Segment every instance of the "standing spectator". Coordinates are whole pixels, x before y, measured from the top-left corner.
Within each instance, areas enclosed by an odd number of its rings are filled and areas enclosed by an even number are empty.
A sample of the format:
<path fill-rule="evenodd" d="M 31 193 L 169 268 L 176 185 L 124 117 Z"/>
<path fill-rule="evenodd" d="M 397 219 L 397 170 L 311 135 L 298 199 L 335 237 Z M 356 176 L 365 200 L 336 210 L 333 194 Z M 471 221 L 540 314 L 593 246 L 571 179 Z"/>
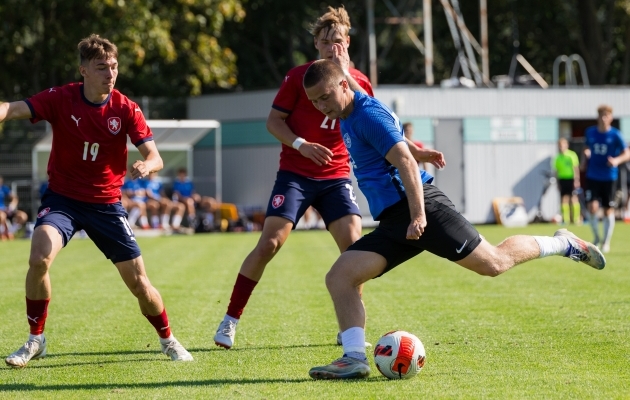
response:
<path fill-rule="evenodd" d="M 610 251 L 610 244 L 615 224 L 615 186 L 618 176 L 618 165 L 630 160 L 630 149 L 628 149 L 620 131 L 612 126 L 613 116 L 612 106 L 602 105 L 597 110 L 598 114 L 597 125 L 586 129 L 585 136 L 584 163 L 588 162 L 586 169 L 586 185 L 585 198 L 590 216 L 590 221 L 594 237 L 593 243 L 601 246 L 603 253 Z M 603 229 L 603 235 L 599 236 L 599 218 L 598 214 L 600 205 L 604 208 Z"/>
<path fill-rule="evenodd" d="M 121 277 L 138 302 L 140 310 L 157 332 L 163 353 L 175 361 L 192 361 L 192 357 L 172 334 L 166 311 L 160 294 L 147 277 L 142 256 L 121 204 L 121 187 L 127 164 L 127 138 L 138 148 L 143 160 L 133 162 L 131 177 L 136 180 L 147 176 L 149 172 L 163 168 L 163 162 L 139 106 L 113 88 L 118 74 L 117 47 L 108 40 L 93 34 L 79 42 L 79 70 L 84 82 L 49 88 L 25 100 L 0 104 L 0 121 L 30 118 L 33 123 L 46 119 L 52 126 L 53 139 L 48 168 L 49 186 L 43 197 L 32 237 L 28 271 L 26 277 L 26 314 L 31 333 L 25 344 L 5 359 L 6 364 L 15 368 L 23 368 L 33 359 L 44 357 L 48 351 L 44 330 L 52 291 L 49 270 L 59 251 L 66 246 L 78 230 L 84 229 L 99 249 L 116 267 Z M 89 321 L 103 316 L 76 315 L 86 321 L 84 335 L 90 335 L 94 329 Z"/>
<path fill-rule="evenodd" d="M 569 145 L 566 138 L 561 138 L 558 142 L 558 154 L 555 158 L 552 164 L 552 168 L 555 172 L 561 197 L 561 207 L 563 222 L 566 224 L 572 220 L 576 225 L 581 222 L 580 204 L 578 199 L 577 192 L 580 187 L 579 159 L 576 153 L 569 149 Z"/>

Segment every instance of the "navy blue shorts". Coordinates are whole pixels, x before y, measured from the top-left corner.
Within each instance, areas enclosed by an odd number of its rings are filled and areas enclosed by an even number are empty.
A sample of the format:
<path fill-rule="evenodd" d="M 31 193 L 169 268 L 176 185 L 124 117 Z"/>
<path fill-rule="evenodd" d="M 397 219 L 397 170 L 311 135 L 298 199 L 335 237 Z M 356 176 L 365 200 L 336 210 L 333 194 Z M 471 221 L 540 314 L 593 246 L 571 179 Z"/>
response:
<path fill-rule="evenodd" d="M 278 171 L 276 181 L 268 205 L 266 216 L 278 216 L 292 221 L 294 230 L 297 222 L 303 215 L 309 206 L 313 206 L 320 214 L 327 227 L 334 221 L 347 215 L 361 215 L 356 199 L 351 180 L 343 178 L 322 180 L 312 179 L 287 171 Z"/>
<path fill-rule="evenodd" d="M 127 220 L 127 214 L 120 202 L 109 204 L 100 204 L 81 202 L 55 193 L 47 189 L 42 198 L 42 204 L 39 209 L 35 226 L 48 225 L 55 227 L 61 235 L 64 248 L 77 231 L 84 230 L 90 238 L 107 258 L 116 263 L 131 260 L 139 257 L 141 253 L 133 232 Z"/>

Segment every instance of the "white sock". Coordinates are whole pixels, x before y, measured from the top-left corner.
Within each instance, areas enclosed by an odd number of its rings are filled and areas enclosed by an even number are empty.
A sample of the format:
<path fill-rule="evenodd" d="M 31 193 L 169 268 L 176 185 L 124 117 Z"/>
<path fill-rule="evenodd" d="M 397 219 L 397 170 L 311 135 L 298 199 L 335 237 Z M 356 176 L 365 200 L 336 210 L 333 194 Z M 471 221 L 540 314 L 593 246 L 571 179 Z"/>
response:
<path fill-rule="evenodd" d="M 4 234 L 6 231 L 5 225 L 4 224 L 0 224 L 0 234 Z"/>
<path fill-rule="evenodd" d="M 159 226 L 160 222 L 159 217 L 156 215 L 152 215 L 151 218 L 151 227 L 153 228 L 157 228 Z"/>
<path fill-rule="evenodd" d="M 590 219 L 591 227 L 593 232 L 594 238 L 594 242 L 599 242 L 599 236 L 598 231 L 599 219 L 597 215 L 595 214 L 591 214 Z"/>
<path fill-rule="evenodd" d="M 226 321 L 230 320 L 231 321 L 235 324 L 238 324 L 239 320 L 240 319 L 234 318 L 226 314 L 223 320 Z"/>
<path fill-rule="evenodd" d="M 43 338 L 43 334 L 35 335 L 29 334 L 29 341 L 36 340 L 40 342 L 42 342 Z"/>
<path fill-rule="evenodd" d="M 159 337 L 160 343 L 163 344 L 167 344 L 172 341 L 175 340 L 176 340 L 172 333 L 171 334 L 168 338 L 163 338 Z"/>
<path fill-rule="evenodd" d="M 129 214 L 128 221 L 131 227 L 133 227 L 136 223 L 141 213 L 140 209 L 138 207 L 134 207 L 133 209 L 129 211 Z"/>
<path fill-rule="evenodd" d="M 183 218 L 179 215 L 175 215 L 173 216 L 172 227 L 176 229 L 180 227 L 182 219 Z"/>
<path fill-rule="evenodd" d="M 356 352 L 366 354 L 365 345 L 365 332 L 363 328 L 359 327 L 353 327 L 348 329 L 341 333 L 344 353 L 348 354 L 352 352 Z"/>
<path fill-rule="evenodd" d="M 538 244 L 540 249 L 540 253 L 539 258 L 555 255 L 560 255 L 564 256 L 566 254 L 568 247 L 568 241 L 566 237 L 560 236 L 549 237 L 547 236 L 532 236 Z"/>
<path fill-rule="evenodd" d="M 141 216 L 140 219 L 140 223 L 142 227 L 148 226 L 148 220 L 146 216 Z"/>
<path fill-rule="evenodd" d="M 164 228 L 168 228 L 169 226 L 169 219 L 170 219 L 168 214 L 163 214 L 162 217 L 162 227 Z"/>
<path fill-rule="evenodd" d="M 615 224 L 615 218 L 614 214 L 609 214 L 611 215 L 606 215 L 603 220 L 603 224 L 604 234 L 603 243 L 609 244 L 614 230 Z"/>

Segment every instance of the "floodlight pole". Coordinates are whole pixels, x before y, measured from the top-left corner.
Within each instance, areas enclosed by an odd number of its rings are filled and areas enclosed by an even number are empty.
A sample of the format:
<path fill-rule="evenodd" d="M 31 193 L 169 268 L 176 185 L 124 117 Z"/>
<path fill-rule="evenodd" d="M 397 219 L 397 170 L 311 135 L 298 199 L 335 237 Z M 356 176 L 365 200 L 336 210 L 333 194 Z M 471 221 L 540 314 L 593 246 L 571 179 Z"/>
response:
<path fill-rule="evenodd" d="M 425 61 L 425 81 L 427 86 L 434 86 L 433 65 L 433 49 L 432 26 L 432 17 L 431 0 L 423 0 L 423 27 L 424 31 Z"/>
<path fill-rule="evenodd" d="M 484 83 L 487 84 L 489 83 L 489 62 L 488 39 L 488 32 L 487 9 L 487 0 L 480 0 L 480 16 L 481 38 L 481 42 L 482 52 L 481 56 L 482 60 L 482 75 Z"/>
<path fill-rule="evenodd" d="M 372 87 L 376 87 L 378 83 L 377 74 L 377 64 L 376 43 L 374 21 L 374 0 L 366 0 L 367 16 L 368 37 L 369 59 L 370 79 Z"/>

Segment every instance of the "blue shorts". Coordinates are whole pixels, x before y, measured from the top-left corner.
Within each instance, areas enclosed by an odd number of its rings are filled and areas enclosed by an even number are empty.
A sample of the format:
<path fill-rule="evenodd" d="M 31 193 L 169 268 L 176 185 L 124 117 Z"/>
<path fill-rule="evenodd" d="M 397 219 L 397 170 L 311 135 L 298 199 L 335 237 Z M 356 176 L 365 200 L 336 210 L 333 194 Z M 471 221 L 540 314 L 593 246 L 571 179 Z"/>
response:
<path fill-rule="evenodd" d="M 42 198 L 42 204 L 39 209 L 35 226 L 48 225 L 55 227 L 61 235 L 64 248 L 77 231 L 84 230 L 90 238 L 107 258 L 116 263 L 131 260 L 139 257 L 141 253 L 133 232 L 127 220 L 127 214 L 120 202 L 109 204 L 100 204 L 81 202 L 55 193 L 47 189 Z"/>
<path fill-rule="evenodd" d="M 312 179 L 287 171 L 278 171 L 276 180 L 268 206 L 266 216 L 278 216 L 292 221 L 294 230 L 297 222 L 311 205 L 318 211 L 327 227 L 334 221 L 347 215 L 361 215 L 356 199 L 351 180 L 343 178 L 322 180 Z"/>

